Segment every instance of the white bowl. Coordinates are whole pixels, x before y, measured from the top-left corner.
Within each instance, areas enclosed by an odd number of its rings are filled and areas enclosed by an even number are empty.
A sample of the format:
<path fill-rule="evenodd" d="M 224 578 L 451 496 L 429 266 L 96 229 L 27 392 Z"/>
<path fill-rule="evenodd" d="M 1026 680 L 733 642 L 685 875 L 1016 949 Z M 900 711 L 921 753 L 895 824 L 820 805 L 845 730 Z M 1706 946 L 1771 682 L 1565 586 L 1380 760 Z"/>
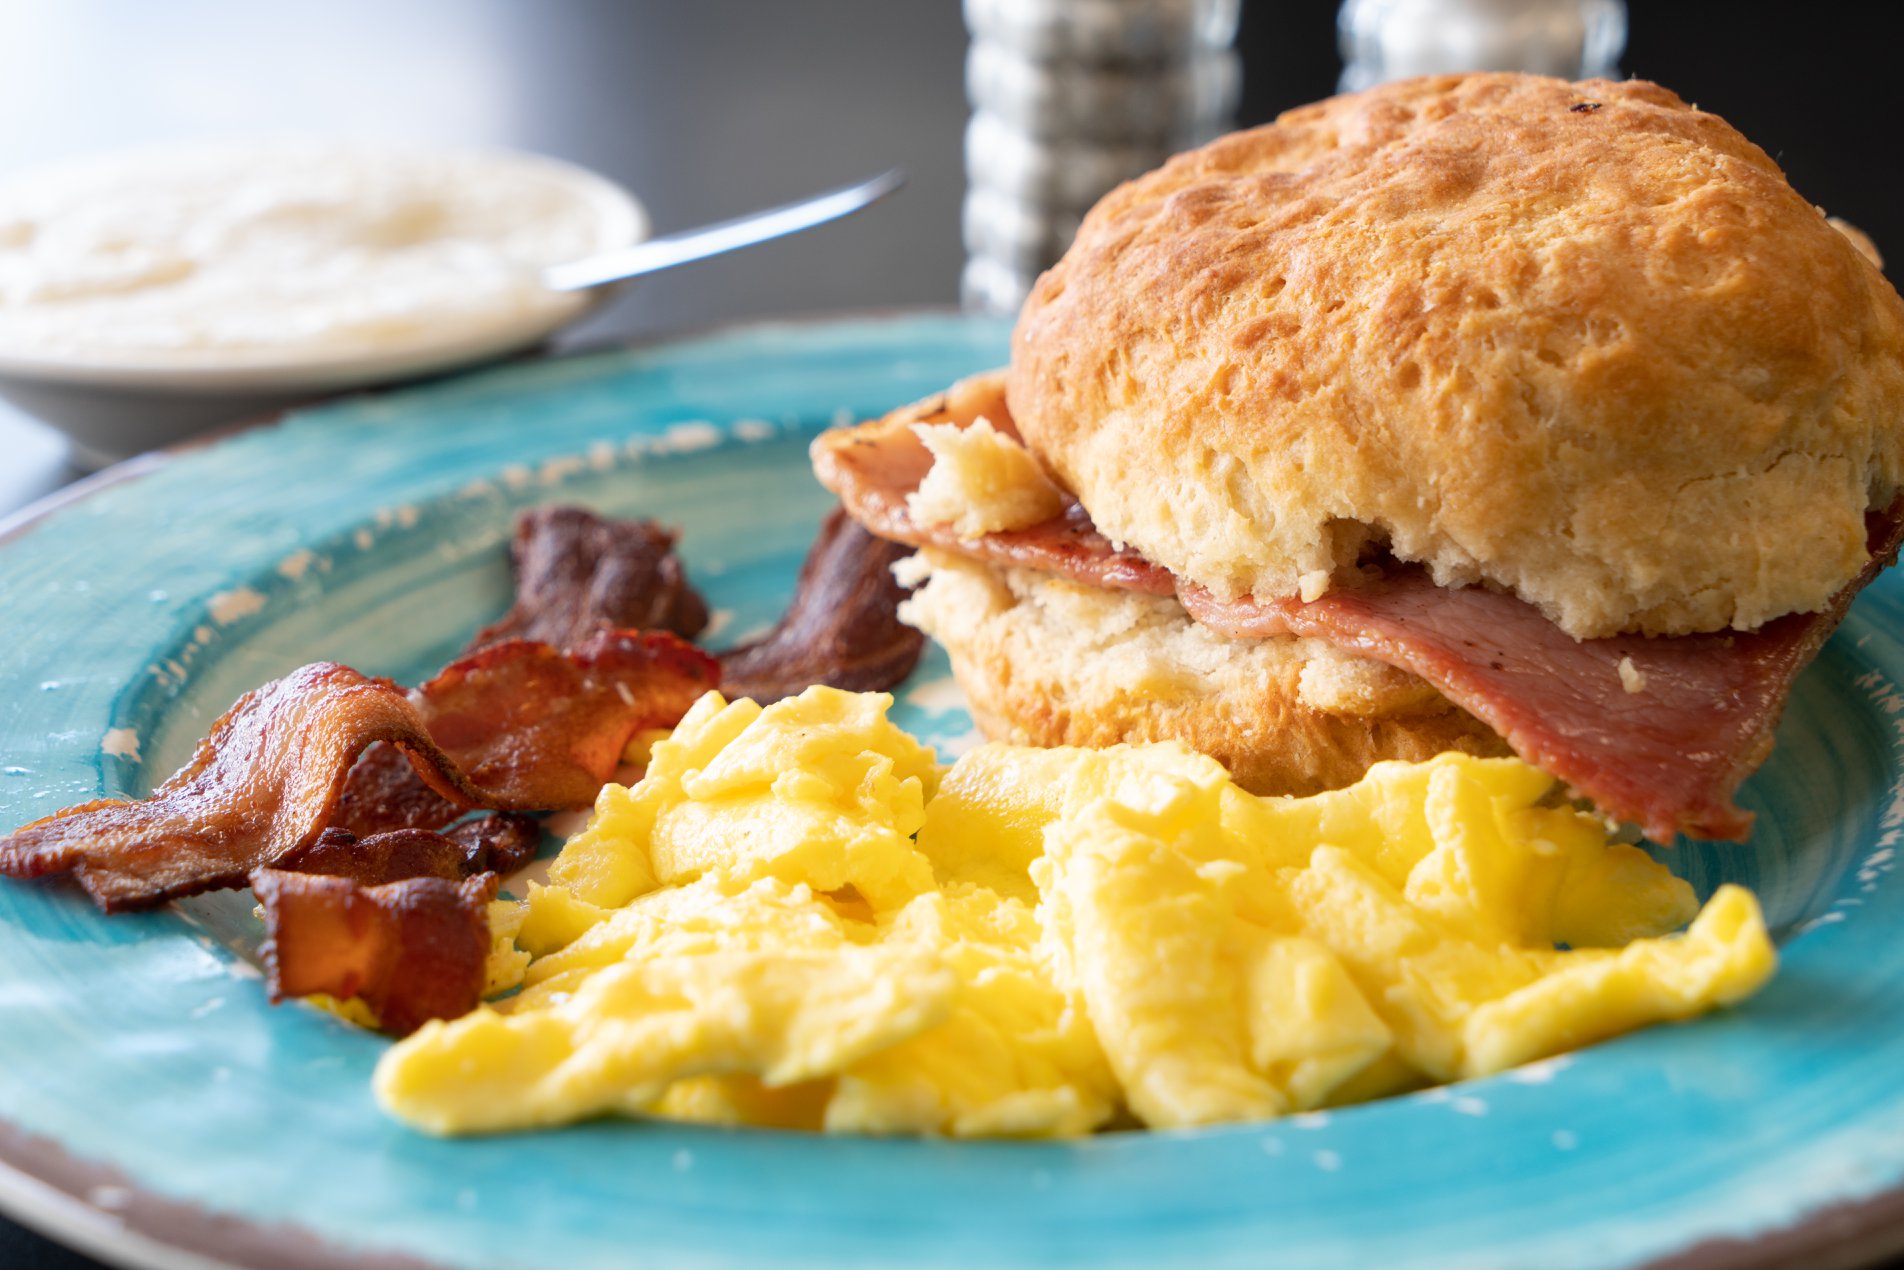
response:
<path fill-rule="evenodd" d="M 598 306 L 613 289 L 549 294 L 526 308 L 473 314 L 454 323 L 439 323 L 374 342 L 277 343 L 269 346 L 148 351 L 109 347 L 10 345 L 0 337 L 0 397 L 67 434 L 79 464 L 92 468 L 181 440 L 204 429 L 274 412 L 332 393 L 451 371 L 532 348 Z M 542 157 L 496 151 L 474 157 L 533 167 L 542 178 L 554 177 L 598 227 L 590 254 L 630 245 L 648 236 L 648 217 L 639 202 L 624 188 L 586 169 Z"/>

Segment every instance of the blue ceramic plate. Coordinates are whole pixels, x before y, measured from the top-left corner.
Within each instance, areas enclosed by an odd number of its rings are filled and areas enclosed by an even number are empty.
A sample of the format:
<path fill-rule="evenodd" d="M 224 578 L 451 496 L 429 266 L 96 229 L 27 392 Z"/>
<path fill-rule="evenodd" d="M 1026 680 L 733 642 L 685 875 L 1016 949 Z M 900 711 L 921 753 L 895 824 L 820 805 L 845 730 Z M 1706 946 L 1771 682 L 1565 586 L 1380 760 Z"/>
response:
<path fill-rule="evenodd" d="M 1904 890 L 1891 875 L 1904 818 L 1899 752 L 1904 714 L 1904 575 L 1874 586 L 1799 685 L 1773 757 L 1744 793 L 1761 826 L 1751 846 L 1678 847 L 1668 858 L 1704 892 L 1730 878 L 1759 891 L 1785 950 L 1779 978 L 1744 1008 L 1454 1089 L 1265 1125 L 1048 1144 L 862 1140 L 615 1121 L 538 1134 L 446 1143 L 414 1134 L 378 1113 L 367 1080 L 384 1043 L 297 1005 L 272 1009 L 217 906 L 103 919 L 67 884 L 0 884 L 0 1203 L 19 1217 L 118 1259 L 152 1264 L 380 1262 L 492 1267 L 974 1265 L 1622 1266 L 1664 1259 L 1757 1263 L 1830 1242 L 1840 1255 L 1886 1247 L 1904 1204 Z M 735 636 L 776 616 L 826 498 L 807 475 L 805 441 L 829 422 L 875 414 L 1005 359 L 1005 327 L 939 316 L 754 328 L 690 342 L 512 368 L 304 412 L 103 488 L 17 530 L 0 545 L 0 817 L 8 826 L 93 796 L 141 793 L 175 768 L 213 718 L 245 689 L 318 657 L 407 679 L 429 672 L 508 601 L 505 541 L 516 509 L 555 498 L 679 523 L 690 568 Z M 932 658 L 915 677 L 903 721 L 951 749 L 970 731 Z"/>

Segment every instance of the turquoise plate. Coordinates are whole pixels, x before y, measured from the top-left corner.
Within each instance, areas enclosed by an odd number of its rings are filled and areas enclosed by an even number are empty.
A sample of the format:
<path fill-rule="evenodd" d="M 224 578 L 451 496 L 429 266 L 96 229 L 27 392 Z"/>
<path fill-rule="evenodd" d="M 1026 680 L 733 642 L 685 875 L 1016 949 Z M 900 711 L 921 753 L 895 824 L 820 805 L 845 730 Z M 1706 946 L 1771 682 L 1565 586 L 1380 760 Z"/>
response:
<path fill-rule="evenodd" d="M 1892 875 L 1904 814 L 1899 752 L 1904 714 L 1904 575 L 1874 586 L 1799 685 L 1772 759 L 1744 792 L 1761 826 L 1750 846 L 1681 846 L 1667 855 L 1703 892 L 1729 878 L 1757 889 L 1784 948 L 1780 976 L 1743 1008 L 1471 1084 L 1325 1115 L 1201 1132 L 1112 1135 L 1064 1144 L 846 1139 L 623 1122 L 483 1140 L 434 1141 L 380 1115 L 367 1081 L 384 1043 L 302 1007 L 268 1008 L 256 972 L 207 908 L 104 919 L 63 882 L 0 886 L 0 1203 L 20 1218 L 117 1260 L 154 1265 L 383 1263 L 502 1267 L 1231 1265 L 1541 1267 L 1773 1262 L 1828 1243 L 1837 1258 L 1890 1247 L 1904 1210 L 1904 892 Z M 680 524 L 690 567 L 734 636 L 777 615 L 826 498 L 807 474 L 804 444 L 823 425 L 878 413 L 1005 359 L 1006 327 L 941 315 L 744 329 L 690 342 L 526 365 L 314 409 L 163 463 L 15 528 L 0 550 L 0 820 L 9 826 L 89 797 L 141 793 L 175 768 L 212 719 L 246 688 L 320 657 L 407 679 L 434 668 L 508 599 L 505 540 L 516 509 L 556 498 Z M 949 751 L 971 738 L 936 656 L 913 678 L 903 720 Z"/>

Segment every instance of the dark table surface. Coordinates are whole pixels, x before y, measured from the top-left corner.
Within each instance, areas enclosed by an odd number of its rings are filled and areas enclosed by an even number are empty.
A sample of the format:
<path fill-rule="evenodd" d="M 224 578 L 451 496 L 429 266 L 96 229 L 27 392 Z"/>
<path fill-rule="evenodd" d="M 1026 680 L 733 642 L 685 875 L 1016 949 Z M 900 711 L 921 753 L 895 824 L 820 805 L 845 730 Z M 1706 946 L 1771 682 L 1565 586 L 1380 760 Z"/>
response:
<path fill-rule="evenodd" d="M 657 337 L 753 317 L 956 303 L 960 263 L 964 28 L 954 0 L 836 0 L 804 4 L 759 0 L 293 0 L 266 6 L 235 0 L 175 0 L 161 7 L 102 0 L 15 0 L 0 14 L 0 172 L 89 150 L 188 137 L 319 133 L 523 147 L 580 162 L 626 183 L 647 205 L 658 233 L 714 220 L 900 165 L 912 176 L 905 193 L 859 218 L 644 281 L 557 346 Z M 1891 6 L 1817 8 L 1766 0 L 1631 0 L 1631 36 L 1622 66 L 1727 117 L 1777 158 L 1806 196 L 1904 253 L 1904 172 L 1891 139 L 1904 105 L 1889 34 L 1872 26 Z M 1248 0 L 1238 41 L 1244 60 L 1243 124 L 1334 90 L 1334 0 Z M 57 432 L 0 405 L 0 518 L 78 478 Z M 0 1218 L 0 1267 L 89 1267 L 99 1264 Z"/>

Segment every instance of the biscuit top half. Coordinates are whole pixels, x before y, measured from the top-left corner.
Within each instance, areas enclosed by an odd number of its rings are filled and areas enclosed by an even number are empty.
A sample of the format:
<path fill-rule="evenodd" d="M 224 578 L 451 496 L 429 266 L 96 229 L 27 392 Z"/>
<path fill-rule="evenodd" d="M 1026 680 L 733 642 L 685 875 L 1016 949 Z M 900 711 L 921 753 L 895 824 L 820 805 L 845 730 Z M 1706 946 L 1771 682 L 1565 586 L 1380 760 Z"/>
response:
<path fill-rule="evenodd" d="M 1110 536 L 1222 596 L 1287 594 L 1321 570 L 1341 578 L 1374 545 L 1428 566 L 1444 586 L 1486 582 L 1515 591 L 1576 636 L 1753 628 L 1783 613 L 1821 608 L 1864 564 L 1866 511 L 1888 505 L 1904 480 L 1904 305 L 1881 272 L 1736 129 L 1657 86 L 1490 73 L 1411 80 L 1321 102 L 1188 153 L 1108 194 L 1087 217 L 1072 249 L 1038 282 L 1015 329 L 1008 401 L 1019 430 Z"/>

